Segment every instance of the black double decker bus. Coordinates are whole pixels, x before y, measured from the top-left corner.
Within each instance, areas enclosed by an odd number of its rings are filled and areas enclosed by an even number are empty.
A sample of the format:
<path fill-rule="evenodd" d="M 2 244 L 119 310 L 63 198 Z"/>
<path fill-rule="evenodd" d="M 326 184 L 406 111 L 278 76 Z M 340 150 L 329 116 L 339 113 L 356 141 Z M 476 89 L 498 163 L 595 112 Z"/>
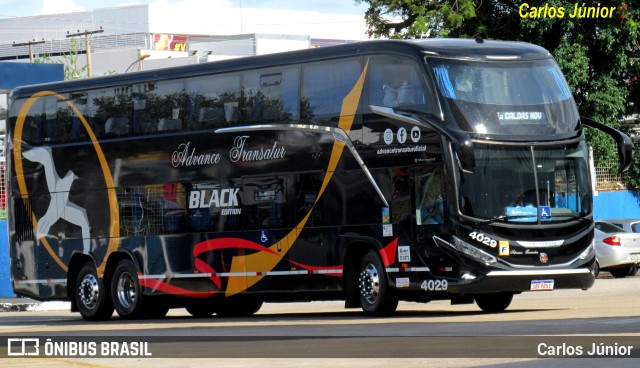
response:
<path fill-rule="evenodd" d="M 630 166 L 631 146 L 628 136 L 589 119 L 580 117 L 567 84 L 549 52 L 531 44 L 495 41 L 434 39 L 410 41 L 375 41 L 18 88 L 11 94 L 7 140 L 9 229 L 12 283 L 17 294 L 41 300 L 71 300 L 71 308 L 88 320 L 110 319 L 114 310 L 123 318 L 161 317 L 171 308 L 186 308 L 194 317 L 254 314 L 265 301 L 344 300 L 347 308 L 361 307 L 367 315 L 387 315 L 395 310 L 399 301 L 450 300 L 454 303 L 475 303 L 486 312 L 506 310 L 514 294 L 532 290 L 587 289 L 594 283 L 592 192 L 583 127 L 589 125 L 606 131 L 616 139 L 622 168 Z"/>

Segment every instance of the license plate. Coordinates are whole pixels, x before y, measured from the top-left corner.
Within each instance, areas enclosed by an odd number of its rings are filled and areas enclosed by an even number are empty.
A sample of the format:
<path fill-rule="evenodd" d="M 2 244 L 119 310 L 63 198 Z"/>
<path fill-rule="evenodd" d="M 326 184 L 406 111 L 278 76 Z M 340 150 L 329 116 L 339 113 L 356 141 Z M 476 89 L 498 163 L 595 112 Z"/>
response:
<path fill-rule="evenodd" d="M 640 254 L 631 254 L 630 257 L 631 260 L 640 260 Z"/>
<path fill-rule="evenodd" d="M 534 291 L 545 290 L 553 290 L 554 288 L 554 280 L 532 280 L 530 290 Z"/>

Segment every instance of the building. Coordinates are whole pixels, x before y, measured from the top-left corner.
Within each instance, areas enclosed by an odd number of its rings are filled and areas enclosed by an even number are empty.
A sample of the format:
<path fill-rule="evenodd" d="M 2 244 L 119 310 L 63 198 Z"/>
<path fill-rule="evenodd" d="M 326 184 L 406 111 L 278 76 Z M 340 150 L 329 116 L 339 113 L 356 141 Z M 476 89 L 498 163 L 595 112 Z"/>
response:
<path fill-rule="evenodd" d="M 280 24 L 279 28 L 269 24 L 243 25 L 242 19 L 251 19 L 255 16 L 265 17 L 270 10 L 260 10 L 261 14 L 254 14 L 258 9 L 229 9 L 204 16 L 191 9 L 166 10 L 158 4 L 143 4 L 72 13 L 0 19 L 0 60 L 24 61 L 61 61 L 65 58 L 76 58 L 78 68 L 85 68 L 87 44 L 90 51 L 91 76 L 98 76 L 135 70 L 145 70 L 208 61 L 294 50 L 312 47 L 312 40 L 308 34 L 294 34 L 299 28 Z M 318 39 L 314 46 L 348 42 L 341 38 Z M 359 26 L 364 29 L 364 19 Z M 167 19 L 167 15 L 172 17 L 173 21 Z M 325 27 L 328 32 L 333 27 Z"/>

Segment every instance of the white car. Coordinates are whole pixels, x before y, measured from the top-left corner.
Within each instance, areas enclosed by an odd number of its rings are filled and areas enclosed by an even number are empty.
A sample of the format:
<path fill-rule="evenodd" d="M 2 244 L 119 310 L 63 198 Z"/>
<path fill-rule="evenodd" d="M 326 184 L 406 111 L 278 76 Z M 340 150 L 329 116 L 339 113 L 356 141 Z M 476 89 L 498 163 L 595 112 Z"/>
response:
<path fill-rule="evenodd" d="M 628 232 L 619 227 L 603 221 L 595 221 L 595 228 L 596 268 L 595 273 L 597 277 L 599 270 L 607 270 L 616 278 L 621 278 L 627 276 L 632 276 L 636 274 L 640 260 L 640 234 Z"/>

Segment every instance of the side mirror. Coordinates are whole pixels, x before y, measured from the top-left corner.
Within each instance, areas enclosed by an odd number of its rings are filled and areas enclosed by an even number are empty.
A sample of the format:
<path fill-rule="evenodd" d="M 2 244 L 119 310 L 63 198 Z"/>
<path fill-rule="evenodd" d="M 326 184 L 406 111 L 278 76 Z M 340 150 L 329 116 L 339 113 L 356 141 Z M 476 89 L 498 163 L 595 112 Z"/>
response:
<path fill-rule="evenodd" d="M 581 117 L 581 122 L 585 125 L 602 131 L 610 135 L 616 142 L 621 171 L 626 171 L 632 163 L 632 140 L 624 133 L 616 129 L 595 121 L 589 118 Z"/>

